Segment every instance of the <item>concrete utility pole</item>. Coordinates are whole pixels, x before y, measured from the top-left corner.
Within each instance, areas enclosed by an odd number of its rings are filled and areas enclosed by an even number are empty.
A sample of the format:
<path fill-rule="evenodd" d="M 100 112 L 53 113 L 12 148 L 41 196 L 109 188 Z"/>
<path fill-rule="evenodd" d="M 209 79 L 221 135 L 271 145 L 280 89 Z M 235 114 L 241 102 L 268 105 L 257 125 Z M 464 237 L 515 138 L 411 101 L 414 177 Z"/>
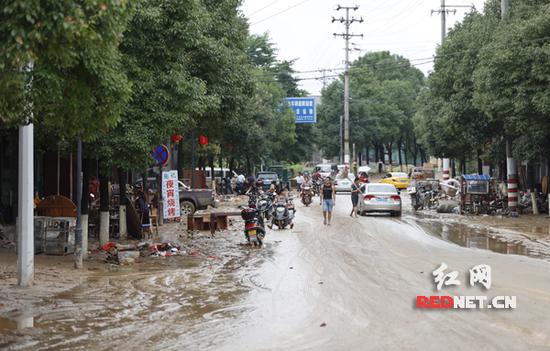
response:
<path fill-rule="evenodd" d="M 26 125 L 19 127 L 18 171 L 18 207 L 17 226 L 18 248 L 17 271 L 18 285 L 26 287 L 33 284 L 34 276 L 34 205 L 33 199 L 34 177 L 34 130 L 32 122 L 33 117 L 32 110 L 32 104 L 28 103 L 31 111 L 28 119 Z M 32 87 L 32 80 L 33 64 L 31 63 L 26 70 L 31 76 L 30 82 L 26 88 L 29 94 Z"/>
<path fill-rule="evenodd" d="M 337 5 L 336 11 L 345 10 L 346 12 L 345 18 L 341 17 L 337 19 L 333 17 L 332 20 L 333 23 L 337 21 L 345 25 L 345 33 L 334 33 L 335 38 L 339 36 L 345 38 L 345 61 L 344 84 L 344 105 L 343 134 L 344 145 L 343 148 L 343 163 L 350 163 L 349 136 L 349 102 L 350 98 L 349 75 L 349 40 L 353 37 L 363 37 L 363 34 L 350 34 L 349 31 L 350 25 L 355 22 L 363 23 L 363 19 L 361 18 L 357 19 L 353 17 L 350 18 L 349 14 L 350 10 L 356 11 L 360 7 L 356 6 L 343 6 Z"/>
<path fill-rule="evenodd" d="M 447 29 L 446 24 L 446 15 L 451 12 L 456 13 L 456 10 L 448 10 L 446 5 L 445 0 L 441 0 L 441 7 L 437 10 L 432 10 L 431 13 L 436 13 L 440 14 L 441 18 L 441 44 L 442 46 L 446 38 L 446 33 Z M 450 178 L 450 158 L 443 158 L 442 167 L 443 174 L 442 179 L 446 181 Z"/>
<path fill-rule="evenodd" d="M 18 219 L 17 223 L 18 247 L 18 256 L 17 267 L 18 285 L 26 287 L 32 285 L 34 278 L 34 230 L 33 197 L 34 170 L 33 151 L 33 138 L 34 132 L 32 122 L 26 125 L 19 127 L 19 168 L 18 185 L 19 189 L 18 194 Z"/>
<path fill-rule="evenodd" d="M 510 212 L 510 216 L 514 217 L 518 217 L 518 179 L 516 163 L 513 157 L 512 152 L 512 142 L 508 136 L 506 139 L 506 148 L 507 170 L 507 183 L 508 207 Z M 505 21 L 508 19 L 509 11 L 509 0 L 501 0 L 501 21 Z"/>

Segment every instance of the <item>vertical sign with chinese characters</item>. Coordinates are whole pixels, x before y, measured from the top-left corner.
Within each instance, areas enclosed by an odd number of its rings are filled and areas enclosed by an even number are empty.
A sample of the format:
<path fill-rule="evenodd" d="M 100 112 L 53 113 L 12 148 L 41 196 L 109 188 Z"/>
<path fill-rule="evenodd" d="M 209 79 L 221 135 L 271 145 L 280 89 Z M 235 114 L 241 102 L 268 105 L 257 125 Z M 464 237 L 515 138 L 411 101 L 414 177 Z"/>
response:
<path fill-rule="evenodd" d="M 180 217 L 179 189 L 178 180 L 178 172 L 174 170 L 170 171 L 162 171 L 162 193 L 164 202 L 163 211 L 163 215 L 164 219 L 176 218 Z"/>
<path fill-rule="evenodd" d="M 317 123 L 316 112 L 316 105 L 314 97 L 294 97 L 286 99 L 289 107 L 294 111 L 296 123 Z"/>

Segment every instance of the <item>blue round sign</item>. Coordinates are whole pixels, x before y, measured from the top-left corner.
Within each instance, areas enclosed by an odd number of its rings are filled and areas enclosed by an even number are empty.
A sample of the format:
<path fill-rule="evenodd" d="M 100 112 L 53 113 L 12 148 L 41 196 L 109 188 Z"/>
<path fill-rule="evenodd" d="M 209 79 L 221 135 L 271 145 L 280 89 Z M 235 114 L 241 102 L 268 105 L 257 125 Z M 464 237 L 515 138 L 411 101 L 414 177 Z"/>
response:
<path fill-rule="evenodd" d="M 158 164 L 162 166 L 163 165 L 168 161 L 169 153 L 168 149 L 165 145 L 161 145 L 157 147 L 156 147 L 152 153 L 152 157 L 156 160 Z"/>

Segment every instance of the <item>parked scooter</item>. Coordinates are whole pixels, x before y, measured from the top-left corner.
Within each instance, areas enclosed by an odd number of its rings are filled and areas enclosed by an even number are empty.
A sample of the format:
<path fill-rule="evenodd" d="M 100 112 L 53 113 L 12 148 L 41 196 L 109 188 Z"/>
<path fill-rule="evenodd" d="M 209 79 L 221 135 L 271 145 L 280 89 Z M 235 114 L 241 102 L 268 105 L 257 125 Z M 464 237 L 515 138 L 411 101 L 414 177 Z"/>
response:
<path fill-rule="evenodd" d="M 261 215 L 258 209 L 254 208 L 244 208 L 241 212 L 241 216 L 245 222 L 245 227 L 244 232 L 246 240 L 251 244 L 255 246 L 262 246 L 265 235 L 266 234 L 263 220 Z"/>
<path fill-rule="evenodd" d="M 411 205 L 415 211 L 418 210 L 422 210 L 423 208 L 423 202 L 421 198 L 420 191 L 420 189 L 416 189 L 415 187 L 411 187 L 409 191 L 409 194 L 411 198 Z"/>
<path fill-rule="evenodd" d="M 257 199 L 256 207 L 260 213 L 260 214 L 265 220 L 269 220 L 273 211 L 273 202 L 275 195 L 271 193 L 263 193 L 263 194 L 259 196 L 258 201 Z"/>
<path fill-rule="evenodd" d="M 313 192 L 312 187 L 309 185 L 305 185 L 302 187 L 301 196 L 301 200 L 303 204 L 307 207 L 312 203 L 312 199 L 314 195 Z"/>
<path fill-rule="evenodd" d="M 290 206 L 287 199 L 283 198 L 278 198 L 274 206 L 272 221 L 270 227 L 271 229 L 275 225 L 280 229 L 285 229 L 288 225 L 292 230 L 293 226 L 293 222 L 294 210 L 290 211 L 289 208 Z"/>

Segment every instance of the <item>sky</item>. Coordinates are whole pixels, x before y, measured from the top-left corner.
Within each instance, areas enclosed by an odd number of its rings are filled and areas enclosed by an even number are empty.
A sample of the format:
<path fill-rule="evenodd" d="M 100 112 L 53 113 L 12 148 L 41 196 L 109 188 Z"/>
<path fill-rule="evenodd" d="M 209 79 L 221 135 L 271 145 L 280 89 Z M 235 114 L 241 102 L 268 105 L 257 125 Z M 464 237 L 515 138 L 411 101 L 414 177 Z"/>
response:
<path fill-rule="evenodd" d="M 337 22 L 331 23 L 332 16 L 338 18 L 345 15 L 345 10 L 336 11 L 336 5 L 347 6 L 359 5 L 359 10 L 350 11 L 350 16 L 364 19 L 362 23 L 353 23 L 350 28 L 350 33 L 363 34 L 364 38 L 356 37 L 350 40 L 352 50 L 349 57 L 351 61 L 368 52 L 385 50 L 404 56 L 426 74 L 433 68 L 432 58 L 441 39 L 441 16 L 430 11 L 440 9 L 441 0 L 359 0 L 355 1 L 343 0 L 339 2 L 335 0 L 244 0 L 241 10 L 249 20 L 251 33 L 256 34 L 268 33 L 272 41 L 278 49 L 278 58 L 282 60 L 296 60 L 294 67 L 298 72 L 295 76 L 301 79 L 301 87 L 313 95 L 319 95 L 324 83 L 328 83 L 334 78 L 330 77 L 342 73 L 344 65 L 345 43 L 342 37 L 335 38 L 332 33 L 343 33 L 345 29 L 344 24 Z M 470 8 L 466 7 L 450 8 L 457 11 L 447 15 L 447 28 L 453 27 L 456 22 L 461 21 Z M 475 6 L 477 10 L 482 11 L 485 0 L 446 0 L 447 5 Z M 334 71 L 319 71 L 330 68 Z"/>

